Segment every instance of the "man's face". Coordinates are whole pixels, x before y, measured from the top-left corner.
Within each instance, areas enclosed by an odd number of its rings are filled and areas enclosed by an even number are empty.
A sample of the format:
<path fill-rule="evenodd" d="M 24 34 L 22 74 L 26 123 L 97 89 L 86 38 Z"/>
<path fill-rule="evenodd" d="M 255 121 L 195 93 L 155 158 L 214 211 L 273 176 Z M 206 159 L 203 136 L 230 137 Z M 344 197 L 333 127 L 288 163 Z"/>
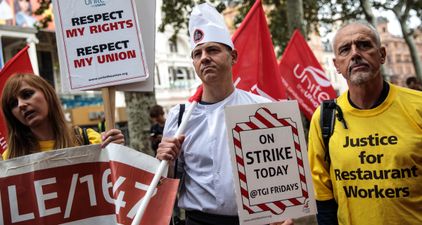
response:
<path fill-rule="evenodd" d="M 236 50 L 231 50 L 226 46 L 222 44 L 214 42 L 209 42 L 196 46 L 192 52 L 193 65 L 197 74 L 204 84 L 210 84 L 216 82 L 226 81 L 231 82 L 231 73 L 232 65 L 236 62 L 237 58 L 237 54 Z"/>
<path fill-rule="evenodd" d="M 335 57 L 333 61 L 337 69 L 351 85 L 361 85 L 379 76 L 381 76 L 380 71 L 381 64 L 384 64 L 386 53 L 384 47 L 380 47 L 377 43 L 375 35 L 371 29 L 361 24 L 351 24 L 339 30 L 334 41 L 334 51 Z"/>

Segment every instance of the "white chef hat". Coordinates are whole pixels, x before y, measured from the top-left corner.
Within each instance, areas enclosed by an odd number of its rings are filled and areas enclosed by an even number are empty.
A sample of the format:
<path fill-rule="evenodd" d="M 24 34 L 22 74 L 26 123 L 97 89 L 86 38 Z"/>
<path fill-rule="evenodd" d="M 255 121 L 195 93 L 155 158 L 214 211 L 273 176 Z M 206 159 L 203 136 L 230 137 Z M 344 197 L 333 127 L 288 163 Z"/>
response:
<path fill-rule="evenodd" d="M 233 49 L 234 47 L 231 37 L 224 20 L 223 16 L 212 6 L 208 3 L 204 3 L 194 7 L 191 13 L 189 21 L 189 29 L 191 48 L 193 49 L 199 44 L 210 42 L 216 42 L 221 43 L 227 45 Z"/>

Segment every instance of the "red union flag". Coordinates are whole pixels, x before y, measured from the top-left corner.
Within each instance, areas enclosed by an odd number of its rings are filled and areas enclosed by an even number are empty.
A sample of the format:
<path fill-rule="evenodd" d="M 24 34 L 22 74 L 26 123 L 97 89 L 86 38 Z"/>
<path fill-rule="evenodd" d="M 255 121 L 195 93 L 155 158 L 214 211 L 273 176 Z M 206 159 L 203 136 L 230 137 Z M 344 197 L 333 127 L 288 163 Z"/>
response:
<path fill-rule="evenodd" d="M 27 50 L 28 50 L 29 46 L 27 46 L 21 50 L 11 59 L 7 62 L 0 72 L 0 97 L 6 80 L 11 76 L 17 73 L 33 73 L 32 65 L 31 64 Z M 2 113 L 0 113 L 0 154 L 5 150 L 7 146 L 6 142 L 7 136 L 7 130 L 5 121 L 4 121 Z"/>
<path fill-rule="evenodd" d="M 233 80 L 237 88 L 252 92 L 265 97 L 274 101 L 277 101 L 286 98 L 286 92 L 281 82 L 279 71 L 270 34 L 261 2 L 260 0 L 257 0 L 248 13 L 243 21 L 232 37 L 235 48 L 238 52 L 238 61 L 233 67 Z"/>
<path fill-rule="evenodd" d="M 300 109 L 308 119 L 311 119 L 313 113 L 323 100 L 332 99 L 336 97 L 336 93 L 330 82 L 326 77 L 324 72 L 305 40 L 298 30 L 295 30 L 290 41 L 285 50 L 279 65 L 282 83 L 286 88 L 289 99 L 295 99 L 298 101 Z"/>
<path fill-rule="evenodd" d="M 60 224 L 75 225 L 79 224 L 124 225 L 130 225 L 160 163 L 157 159 L 121 145 L 111 144 L 103 149 L 98 145 L 90 145 L 73 148 L 34 154 L 21 157 L 11 160 L 3 161 L 0 165 L 0 224 L 15 224 L 19 225 L 42 224 Z M 174 179 L 162 178 L 160 183 L 155 190 L 143 217 L 140 225 L 169 225 L 179 181 Z"/>

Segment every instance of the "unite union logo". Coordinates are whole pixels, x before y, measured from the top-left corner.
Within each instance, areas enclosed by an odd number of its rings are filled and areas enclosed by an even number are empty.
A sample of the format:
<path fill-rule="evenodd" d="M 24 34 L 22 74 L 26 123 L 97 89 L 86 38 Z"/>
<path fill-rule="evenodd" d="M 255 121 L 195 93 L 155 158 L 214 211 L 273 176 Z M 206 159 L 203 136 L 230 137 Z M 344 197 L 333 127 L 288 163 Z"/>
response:
<path fill-rule="evenodd" d="M 105 6 L 106 4 L 106 0 L 84 0 L 85 4 L 85 5 L 93 7 Z"/>
<path fill-rule="evenodd" d="M 331 84 L 329 80 L 325 77 L 325 75 L 324 71 L 323 71 L 318 68 L 311 66 L 307 66 L 298 76 L 297 71 L 300 66 L 301 65 L 297 64 L 294 70 L 294 73 L 297 78 L 300 79 L 306 74 L 308 74 L 308 79 L 310 74 L 312 79 L 312 80 L 316 82 L 318 84 L 323 87 L 329 87 Z"/>
<path fill-rule="evenodd" d="M 331 84 L 329 80 L 325 77 L 325 73 L 321 69 L 311 66 L 304 67 L 298 64 L 297 64 L 293 71 L 294 76 L 300 81 L 300 89 L 306 97 L 307 97 L 314 107 L 316 107 L 324 100 L 328 100 L 331 96 L 322 88 L 328 88 Z M 303 70 L 299 71 L 299 69 L 300 68 Z"/>

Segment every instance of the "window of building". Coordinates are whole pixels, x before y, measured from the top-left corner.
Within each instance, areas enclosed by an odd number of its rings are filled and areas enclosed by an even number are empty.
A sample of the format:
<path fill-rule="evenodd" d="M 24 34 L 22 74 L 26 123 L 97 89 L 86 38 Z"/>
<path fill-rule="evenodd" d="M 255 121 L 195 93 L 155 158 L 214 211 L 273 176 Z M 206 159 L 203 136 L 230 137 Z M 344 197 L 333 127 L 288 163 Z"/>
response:
<path fill-rule="evenodd" d="M 154 72 L 155 76 L 155 84 L 160 85 L 161 85 L 161 80 L 159 68 L 157 64 L 155 64 L 155 69 L 154 67 L 155 74 Z"/>
<path fill-rule="evenodd" d="M 396 62 L 401 62 L 402 61 L 401 56 L 400 54 L 396 54 L 395 59 L 396 57 Z"/>
<path fill-rule="evenodd" d="M 191 70 L 187 67 L 180 66 L 178 67 L 169 67 L 169 72 L 170 86 L 176 88 L 190 88 L 195 82 L 195 77 Z"/>
<path fill-rule="evenodd" d="M 170 40 L 169 42 L 169 46 L 170 52 L 175 53 L 179 52 L 178 51 L 177 41 L 174 41 Z"/>
<path fill-rule="evenodd" d="M 396 66 L 396 74 L 403 74 L 403 72 L 402 67 L 398 66 L 397 68 Z"/>

